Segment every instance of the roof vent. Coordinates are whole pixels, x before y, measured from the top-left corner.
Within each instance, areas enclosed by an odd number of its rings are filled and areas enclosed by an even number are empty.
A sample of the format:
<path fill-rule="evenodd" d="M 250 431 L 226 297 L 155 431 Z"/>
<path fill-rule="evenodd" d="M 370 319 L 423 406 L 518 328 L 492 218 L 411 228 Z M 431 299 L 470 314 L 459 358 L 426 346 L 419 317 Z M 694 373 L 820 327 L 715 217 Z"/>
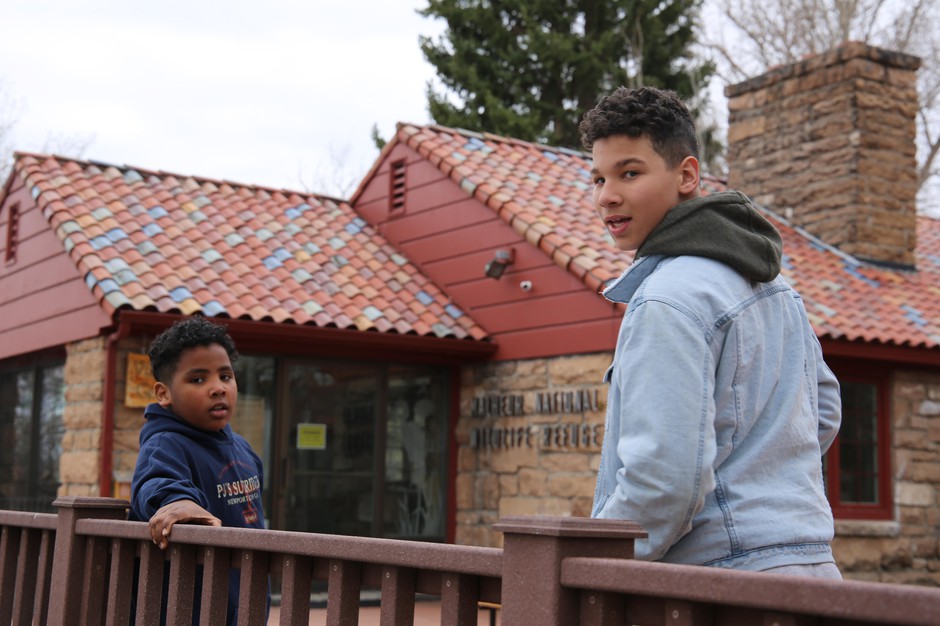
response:
<path fill-rule="evenodd" d="M 18 244 L 19 218 L 19 204 L 12 204 L 9 211 L 7 227 L 5 259 L 8 263 L 14 261 L 16 256 L 16 249 Z"/>
<path fill-rule="evenodd" d="M 402 159 L 391 163 L 389 179 L 390 180 L 389 193 L 389 212 L 398 212 L 403 210 L 405 206 L 406 196 L 406 160 Z"/>

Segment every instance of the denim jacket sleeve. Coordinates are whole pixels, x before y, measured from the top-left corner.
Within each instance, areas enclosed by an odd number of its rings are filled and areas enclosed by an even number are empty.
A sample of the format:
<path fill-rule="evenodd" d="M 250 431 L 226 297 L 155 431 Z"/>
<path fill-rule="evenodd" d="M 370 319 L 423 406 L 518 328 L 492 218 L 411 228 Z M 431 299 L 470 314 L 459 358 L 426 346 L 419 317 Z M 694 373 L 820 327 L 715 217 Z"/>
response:
<path fill-rule="evenodd" d="M 690 311 L 675 303 L 658 300 L 646 300 L 631 305 L 624 319 L 611 380 L 611 400 L 618 404 L 608 408 L 608 436 L 617 438 L 615 446 L 618 459 L 615 485 L 596 517 L 635 520 L 649 533 L 648 539 L 636 542 L 637 559 L 657 560 L 691 528 L 694 516 L 703 509 L 706 495 L 715 488 L 713 464 L 716 454 L 714 387 L 714 364 L 704 326 Z M 605 455 L 613 447 L 605 445 Z"/>
<path fill-rule="evenodd" d="M 817 369 L 817 376 L 818 396 L 817 401 L 819 417 L 818 435 L 821 453 L 825 454 L 833 442 L 839 430 L 841 423 L 841 394 L 839 382 L 824 361 L 818 340 L 815 340 L 815 353 Z"/>

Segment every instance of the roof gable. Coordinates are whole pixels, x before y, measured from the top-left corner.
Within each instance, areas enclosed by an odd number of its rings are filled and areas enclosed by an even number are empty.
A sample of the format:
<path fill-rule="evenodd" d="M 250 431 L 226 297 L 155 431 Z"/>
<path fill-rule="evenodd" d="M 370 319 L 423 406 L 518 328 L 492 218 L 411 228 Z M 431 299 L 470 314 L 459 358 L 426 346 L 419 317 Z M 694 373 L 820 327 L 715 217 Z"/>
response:
<path fill-rule="evenodd" d="M 487 333 L 358 216 L 346 202 L 319 196 L 39 155 L 20 154 L 16 160 L 14 176 L 20 176 L 97 300 L 110 315 L 120 309 L 192 314 L 436 337 L 483 339 Z"/>
<path fill-rule="evenodd" d="M 406 144 L 456 182 L 469 195 L 482 202 L 534 246 L 538 247 L 556 263 L 595 291 L 631 264 L 633 255 L 617 250 L 592 207 L 589 171 L 592 163 L 588 153 L 539 145 L 509 138 L 431 125 L 423 126 L 401 124 L 394 141 Z M 860 261 L 791 226 L 771 210 L 760 208 L 781 232 L 784 242 L 783 276 L 800 291 L 813 326 L 821 337 L 930 348 L 940 345 L 940 221 L 927 217 L 918 217 L 917 270 L 894 269 Z M 704 193 L 727 189 L 721 180 L 703 176 Z"/>

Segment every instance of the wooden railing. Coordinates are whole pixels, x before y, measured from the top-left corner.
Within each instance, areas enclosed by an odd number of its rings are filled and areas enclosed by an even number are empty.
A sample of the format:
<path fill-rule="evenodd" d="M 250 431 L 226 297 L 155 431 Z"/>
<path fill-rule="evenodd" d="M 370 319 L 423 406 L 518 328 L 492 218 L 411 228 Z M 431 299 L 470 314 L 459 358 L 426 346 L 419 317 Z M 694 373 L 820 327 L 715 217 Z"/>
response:
<path fill-rule="evenodd" d="M 381 626 L 413 625 L 418 594 L 440 598 L 441 625 L 476 626 L 480 602 L 500 605 L 503 626 L 593 626 L 715 624 L 940 624 L 940 590 L 914 586 L 812 579 L 633 561 L 633 540 L 643 533 L 634 523 L 577 518 L 505 517 L 494 526 L 505 537 L 502 549 L 292 532 L 177 525 L 166 553 L 152 544 L 146 523 L 126 521 L 127 502 L 105 498 L 62 497 L 56 501 L 57 515 L 0 511 L 0 625 L 158 624 L 165 567 L 169 568 L 167 624 L 191 624 L 194 602 L 192 590 L 200 565 L 203 579 L 199 614 L 200 624 L 224 624 L 229 568 L 240 569 L 239 625 L 264 625 L 268 582 L 272 575 L 280 580 L 280 625 L 308 624 L 312 584 L 326 585 L 327 625 L 358 625 L 360 591 L 373 588 L 381 593 Z M 136 615 L 131 615 L 135 595 Z"/>

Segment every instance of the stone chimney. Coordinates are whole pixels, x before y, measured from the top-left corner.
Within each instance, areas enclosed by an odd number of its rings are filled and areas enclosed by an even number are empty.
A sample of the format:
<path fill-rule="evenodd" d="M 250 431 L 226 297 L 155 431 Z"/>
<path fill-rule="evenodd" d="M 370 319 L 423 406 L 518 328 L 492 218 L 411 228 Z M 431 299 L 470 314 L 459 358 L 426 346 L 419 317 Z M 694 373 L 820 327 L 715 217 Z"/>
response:
<path fill-rule="evenodd" d="M 916 240 L 916 71 L 920 64 L 919 58 L 850 41 L 833 50 L 775 70 L 725 89 L 730 111 L 728 138 L 729 184 L 820 239 L 863 260 L 914 267 Z"/>

